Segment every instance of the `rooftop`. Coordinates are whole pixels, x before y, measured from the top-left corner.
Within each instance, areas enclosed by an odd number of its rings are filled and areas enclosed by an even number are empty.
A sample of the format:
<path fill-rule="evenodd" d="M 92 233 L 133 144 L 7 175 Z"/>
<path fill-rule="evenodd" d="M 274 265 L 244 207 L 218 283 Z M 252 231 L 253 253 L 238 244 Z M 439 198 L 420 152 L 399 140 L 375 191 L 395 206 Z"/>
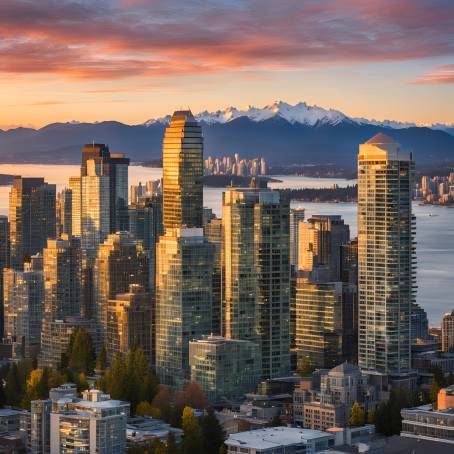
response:
<path fill-rule="evenodd" d="M 285 427 L 273 427 L 231 434 L 225 443 L 231 446 L 240 446 L 244 448 L 269 449 L 274 447 L 287 446 L 298 444 L 305 444 L 309 441 L 333 436 L 325 432 L 315 430 Z"/>
<path fill-rule="evenodd" d="M 396 142 L 395 140 L 388 136 L 382 133 L 378 133 L 368 140 L 366 143 L 371 144 L 395 144 Z"/>

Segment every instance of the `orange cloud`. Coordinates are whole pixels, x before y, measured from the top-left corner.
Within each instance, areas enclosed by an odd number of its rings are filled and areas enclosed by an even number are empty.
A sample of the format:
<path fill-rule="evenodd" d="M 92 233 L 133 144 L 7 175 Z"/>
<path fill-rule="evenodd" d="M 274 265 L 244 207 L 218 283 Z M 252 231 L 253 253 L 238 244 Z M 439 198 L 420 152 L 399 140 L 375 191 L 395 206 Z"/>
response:
<path fill-rule="evenodd" d="M 178 0 L 104 0 L 75 2 L 67 0 L 3 0 L 0 4 L 0 28 L 3 40 L 0 45 L 0 72 L 22 74 L 51 73 L 74 79 L 116 80 L 134 77 L 149 78 L 217 73 L 240 69 L 250 71 L 292 69 L 363 62 L 397 61 L 454 54 L 454 3 L 450 0 L 332 0 L 280 0 L 220 0 L 216 2 L 182 2 Z"/>
<path fill-rule="evenodd" d="M 414 83 L 423 84 L 454 84 L 454 63 L 449 65 L 445 65 L 438 67 L 427 73 L 422 76 L 414 81 Z"/>

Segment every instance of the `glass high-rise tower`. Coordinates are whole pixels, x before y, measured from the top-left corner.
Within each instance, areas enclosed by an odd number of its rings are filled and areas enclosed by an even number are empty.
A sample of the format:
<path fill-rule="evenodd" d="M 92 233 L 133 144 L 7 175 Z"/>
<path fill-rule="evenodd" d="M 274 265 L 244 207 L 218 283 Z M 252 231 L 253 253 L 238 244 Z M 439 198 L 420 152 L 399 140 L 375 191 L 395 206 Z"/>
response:
<path fill-rule="evenodd" d="M 401 146 L 388 136 L 380 133 L 359 147 L 358 166 L 358 207 L 359 335 L 359 364 L 361 368 L 392 374 L 406 373 L 410 368 L 410 353 L 411 347 L 410 324 L 411 304 L 414 299 L 414 219 L 411 206 L 412 198 L 414 164 L 411 153 L 402 151 Z"/>
<path fill-rule="evenodd" d="M 175 111 L 166 130 L 163 142 L 163 195 L 164 229 L 179 228 L 183 226 L 188 227 L 202 227 L 203 199 L 203 139 L 201 127 L 196 121 L 190 111 Z"/>
<path fill-rule="evenodd" d="M 249 188 L 245 189 L 233 188 L 224 193 L 223 206 L 224 252 L 223 257 L 225 269 L 224 286 L 224 333 L 228 338 L 254 341 L 260 343 L 262 359 L 262 377 L 272 378 L 288 374 L 290 366 L 289 349 L 289 295 L 290 275 L 289 252 L 289 203 L 280 199 L 279 192 L 266 189 Z"/>

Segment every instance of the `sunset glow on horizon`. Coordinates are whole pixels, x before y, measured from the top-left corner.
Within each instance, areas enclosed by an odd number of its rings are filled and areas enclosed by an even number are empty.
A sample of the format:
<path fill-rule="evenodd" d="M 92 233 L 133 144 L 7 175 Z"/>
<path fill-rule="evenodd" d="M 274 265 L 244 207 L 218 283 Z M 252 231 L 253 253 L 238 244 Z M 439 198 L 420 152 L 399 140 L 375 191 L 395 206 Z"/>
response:
<path fill-rule="evenodd" d="M 231 105 L 244 108 L 251 104 L 260 107 L 280 99 L 293 104 L 301 101 L 339 110 L 350 116 L 424 123 L 454 123 L 454 3 L 449 0 L 369 0 L 283 1 L 261 0 L 227 0 L 182 2 L 177 0 L 5 0 L 0 3 L 0 82 L 1 86 L 0 129 L 22 126 L 41 127 L 51 122 L 113 120 L 134 124 L 165 115 L 177 108 L 190 106 L 194 112 L 222 109 Z"/>

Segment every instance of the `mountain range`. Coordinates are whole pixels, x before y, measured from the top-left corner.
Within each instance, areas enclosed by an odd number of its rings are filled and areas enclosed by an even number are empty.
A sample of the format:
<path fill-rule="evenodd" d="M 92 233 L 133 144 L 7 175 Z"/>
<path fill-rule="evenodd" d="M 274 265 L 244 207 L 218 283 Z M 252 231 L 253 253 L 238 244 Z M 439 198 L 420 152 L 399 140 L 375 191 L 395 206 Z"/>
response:
<path fill-rule="evenodd" d="M 392 137 L 406 149 L 412 150 L 417 164 L 454 162 L 454 124 L 448 125 L 441 124 L 423 125 L 386 120 L 380 121 L 349 117 L 340 111 L 307 105 L 304 101 L 292 106 L 281 101 L 261 108 L 251 107 L 243 111 L 233 107 L 213 112 L 201 112 L 195 116 L 202 124 L 205 141 L 205 155 L 231 155 L 236 152 L 247 158 L 262 156 L 272 165 L 309 164 L 333 164 L 354 167 L 358 146 L 378 132 L 382 132 Z M 169 116 L 136 125 L 129 125 L 114 121 L 90 123 L 75 122 L 50 124 L 40 129 L 26 128 L 17 128 L 4 131 L 0 130 L 0 151 L 1 163 L 79 163 L 81 146 L 92 141 L 109 144 L 112 152 L 125 152 L 134 163 L 155 160 L 161 158 L 161 146 L 164 130 L 169 120 Z"/>

